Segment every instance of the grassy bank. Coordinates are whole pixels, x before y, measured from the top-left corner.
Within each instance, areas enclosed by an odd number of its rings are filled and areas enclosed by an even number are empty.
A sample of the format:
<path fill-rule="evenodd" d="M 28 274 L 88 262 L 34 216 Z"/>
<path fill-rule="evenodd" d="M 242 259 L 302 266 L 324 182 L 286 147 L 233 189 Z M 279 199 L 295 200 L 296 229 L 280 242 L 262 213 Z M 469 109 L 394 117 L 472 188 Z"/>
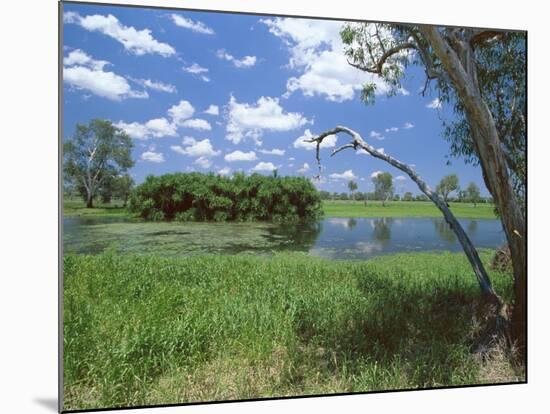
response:
<path fill-rule="evenodd" d="M 182 258 L 104 255 L 94 256 L 71 255 L 64 258 L 65 285 L 64 296 L 64 350 L 65 409 L 74 409 L 311 394 L 443 386 L 516 380 L 505 361 L 496 358 L 482 363 L 469 349 L 476 328 L 475 305 L 479 294 L 475 279 L 465 258 L 460 254 L 420 254 L 387 256 L 365 262 L 329 261 L 295 253 L 269 257 L 219 255 Z M 496 288 L 506 299 L 511 293 L 511 275 L 491 272 Z M 492 254 L 486 251 L 481 256 L 486 263 Z"/>
<path fill-rule="evenodd" d="M 324 200 L 322 206 L 324 217 L 338 217 L 353 218 L 364 217 L 368 218 L 389 217 L 442 217 L 442 213 L 438 210 L 432 202 L 414 202 L 390 201 L 383 207 L 381 201 L 368 201 L 366 207 L 362 201 Z M 131 216 L 121 203 L 116 201 L 110 204 L 97 203 L 93 209 L 86 208 L 85 203 L 79 199 L 64 199 L 64 216 L 124 217 Z M 458 218 L 470 218 L 475 219 L 496 218 L 493 204 L 479 204 L 475 206 L 469 203 L 450 203 L 451 209 Z"/>
<path fill-rule="evenodd" d="M 63 201 L 63 213 L 65 217 L 76 216 L 110 217 L 127 217 L 129 214 L 126 208 L 122 206 L 122 202 L 118 201 L 114 201 L 111 203 L 106 204 L 99 202 L 95 202 L 93 208 L 87 208 L 84 202 L 79 198 L 65 198 Z"/>
<path fill-rule="evenodd" d="M 442 217 L 442 213 L 437 208 L 431 201 L 424 202 L 420 201 L 416 202 L 392 201 L 387 202 L 385 207 L 380 201 L 368 201 L 366 207 L 363 201 L 324 200 L 323 203 L 323 210 L 326 217 L 344 217 L 348 218 L 365 217 Z M 496 218 L 493 204 L 478 204 L 474 208 L 474 205 L 469 203 L 449 203 L 452 211 L 457 218 Z"/>

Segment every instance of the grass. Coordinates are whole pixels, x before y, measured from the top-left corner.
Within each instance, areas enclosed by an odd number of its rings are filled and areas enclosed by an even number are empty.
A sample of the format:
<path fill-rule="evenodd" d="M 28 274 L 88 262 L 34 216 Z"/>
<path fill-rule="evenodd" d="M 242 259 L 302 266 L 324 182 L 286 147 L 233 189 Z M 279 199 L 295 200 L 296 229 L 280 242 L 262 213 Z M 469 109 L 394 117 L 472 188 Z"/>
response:
<path fill-rule="evenodd" d="M 476 308 L 479 291 L 470 267 L 463 254 L 429 253 L 388 256 L 362 262 L 324 260 L 298 253 L 276 254 L 270 257 L 249 255 L 222 255 L 179 258 L 121 255 L 110 252 L 97 256 L 69 255 L 64 258 L 64 372 L 65 410 L 93 408 L 332 393 L 519 381 L 504 358 L 481 361 L 470 349 L 476 328 Z M 506 299 L 510 298 L 512 286 L 511 274 L 492 271 L 491 276 L 498 292 Z M 483 262 L 489 262 L 492 251 L 481 251 Z"/>
<path fill-rule="evenodd" d="M 381 201 L 368 201 L 366 207 L 363 201 L 325 200 L 323 203 L 323 210 L 326 217 L 344 217 L 348 218 L 365 217 L 442 217 L 442 213 L 437 208 L 431 201 L 420 202 L 388 201 L 384 207 Z M 474 205 L 469 203 L 450 203 L 451 211 L 459 218 L 496 218 L 493 204 L 478 204 L 474 208 Z"/>
<path fill-rule="evenodd" d="M 63 213 L 64 217 L 79 216 L 108 217 L 123 217 L 130 216 L 126 208 L 122 207 L 122 203 L 118 200 L 111 202 L 113 203 L 106 204 L 99 202 L 94 202 L 94 208 L 87 208 L 84 202 L 79 198 L 64 198 L 63 203 Z"/>
<path fill-rule="evenodd" d="M 368 201 L 366 207 L 362 201 L 324 200 L 323 205 L 324 217 L 340 217 L 351 218 L 364 217 L 368 218 L 389 217 L 442 217 L 442 214 L 431 201 L 421 202 L 413 202 L 393 201 L 387 202 L 385 207 L 380 201 Z M 85 203 L 80 199 L 64 199 L 64 216 L 124 217 L 129 217 L 130 215 L 120 202 L 116 201 L 110 204 L 97 203 L 93 209 L 86 208 Z M 490 219 L 496 218 L 493 204 L 479 204 L 475 206 L 469 203 L 450 203 L 451 209 L 457 218 Z"/>

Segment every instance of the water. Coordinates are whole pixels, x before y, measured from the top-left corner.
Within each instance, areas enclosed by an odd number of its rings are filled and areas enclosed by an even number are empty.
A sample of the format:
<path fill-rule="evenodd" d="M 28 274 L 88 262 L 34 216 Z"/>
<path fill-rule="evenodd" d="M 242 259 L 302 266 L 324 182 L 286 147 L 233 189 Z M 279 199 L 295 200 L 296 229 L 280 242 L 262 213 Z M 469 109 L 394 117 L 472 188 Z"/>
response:
<path fill-rule="evenodd" d="M 441 218 L 328 218 L 315 223 L 295 225 L 277 225 L 269 223 L 157 223 L 118 218 L 98 218 L 66 217 L 64 221 L 64 249 L 66 253 L 98 254 L 109 248 L 121 253 L 154 254 L 169 256 L 185 256 L 209 253 L 216 254 L 231 254 L 242 253 L 269 254 L 275 251 L 299 251 L 318 256 L 336 259 L 363 259 L 375 256 L 395 253 L 443 250 L 450 251 L 462 251 L 461 247 L 449 226 Z M 459 221 L 477 248 L 496 248 L 504 242 L 505 238 L 500 221 L 491 219 L 464 219 Z"/>

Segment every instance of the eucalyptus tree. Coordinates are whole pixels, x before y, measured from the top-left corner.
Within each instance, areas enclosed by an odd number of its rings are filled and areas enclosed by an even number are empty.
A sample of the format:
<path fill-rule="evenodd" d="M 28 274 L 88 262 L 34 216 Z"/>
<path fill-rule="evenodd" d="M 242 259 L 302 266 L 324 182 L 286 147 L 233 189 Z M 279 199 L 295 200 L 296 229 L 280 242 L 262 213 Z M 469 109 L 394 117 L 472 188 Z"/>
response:
<path fill-rule="evenodd" d="M 465 188 L 465 193 L 466 199 L 474 204 L 474 208 L 480 199 L 480 190 L 478 186 L 473 182 L 470 182 L 466 189 Z"/>
<path fill-rule="evenodd" d="M 111 186 L 114 180 L 134 165 L 131 155 L 133 144 L 130 137 L 122 130 L 112 125 L 110 121 L 98 119 L 94 119 L 87 125 L 77 124 L 75 135 L 65 142 L 63 149 L 64 153 L 64 170 L 66 180 L 73 182 L 80 190 L 88 208 L 92 208 L 94 199 L 101 191 L 104 186 Z"/>
<path fill-rule="evenodd" d="M 358 186 L 356 182 L 352 180 L 351 179 L 348 183 L 348 188 L 350 191 L 351 195 L 351 199 L 354 200 L 354 191 L 357 190 Z"/>
<path fill-rule="evenodd" d="M 348 63 L 358 69 L 381 77 L 390 88 L 389 95 L 395 95 L 402 90 L 402 81 L 407 65 L 417 65 L 423 68 L 426 78 L 422 94 L 432 85 L 437 90 L 440 102 L 451 105 L 455 113 L 454 121 L 443 123 L 443 134 L 451 142 L 451 155 L 462 155 L 481 166 L 485 184 L 493 197 L 501 219 L 511 253 L 514 273 L 514 300 L 511 322 L 512 337 L 522 354 L 525 350 L 526 330 L 526 222 L 525 218 L 526 110 L 526 37 L 524 33 L 484 29 L 405 24 L 351 23 L 344 26 L 341 32 Z M 354 138 L 345 148 L 361 148 L 399 168 L 398 163 L 441 210 L 455 232 L 461 229 L 440 203 L 441 199 L 427 187 L 413 170 L 390 157 L 384 157 L 362 139 L 360 135 L 345 127 L 337 127 L 330 132 L 346 132 Z M 487 274 L 479 260 L 473 260 L 478 252 L 468 252 L 468 243 L 463 243 L 464 249 L 471 262 L 483 292 L 493 299 L 498 297 L 492 288 L 483 287 Z M 374 103 L 376 84 L 370 83 L 363 87 L 362 98 L 366 103 Z M 505 307 L 498 298 L 500 315 L 505 315 Z M 314 139 L 318 144 L 327 133 L 323 133 Z"/>
<path fill-rule="evenodd" d="M 391 173 L 387 172 L 383 172 L 375 175 L 372 179 L 375 189 L 375 195 L 378 200 L 382 200 L 383 207 L 385 206 L 385 202 L 393 196 L 393 190 L 394 192 L 393 183 L 393 179 Z"/>
<path fill-rule="evenodd" d="M 436 191 L 442 196 L 445 202 L 447 202 L 449 194 L 459 189 L 459 180 L 457 174 L 451 174 L 442 178 L 440 182 L 436 187 Z"/>

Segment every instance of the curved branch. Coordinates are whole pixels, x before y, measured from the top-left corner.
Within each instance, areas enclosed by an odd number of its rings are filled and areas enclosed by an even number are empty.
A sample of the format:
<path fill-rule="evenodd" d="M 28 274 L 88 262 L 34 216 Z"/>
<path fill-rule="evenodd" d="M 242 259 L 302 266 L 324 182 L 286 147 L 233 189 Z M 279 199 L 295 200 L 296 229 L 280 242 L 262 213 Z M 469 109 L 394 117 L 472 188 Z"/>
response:
<path fill-rule="evenodd" d="M 473 269 L 479 284 L 482 293 L 493 299 L 500 308 L 503 303 L 494 290 L 492 284 L 488 275 L 473 244 L 458 221 L 450 210 L 446 202 L 440 198 L 438 194 L 434 192 L 410 166 L 388 155 L 377 150 L 363 139 L 359 133 L 345 126 L 338 126 L 330 130 L 324 132 L 318 136 L 304 141 L 317 144 L 317 161 L 320 165 L 319 149 L 322 142 L 327 136 L 339 133 L 344 133 L 351 136 L 352 141 L 334 150 L 331 155 L 331 157 L 342 151 L 349 148 L 355 149 L 359 148 L 363 149 L 373 156 L 386 162 L 407 174 L 417 185 L 420 189 L 438 208 L 443 214 L 444 218 L 456 235 Z"/>

